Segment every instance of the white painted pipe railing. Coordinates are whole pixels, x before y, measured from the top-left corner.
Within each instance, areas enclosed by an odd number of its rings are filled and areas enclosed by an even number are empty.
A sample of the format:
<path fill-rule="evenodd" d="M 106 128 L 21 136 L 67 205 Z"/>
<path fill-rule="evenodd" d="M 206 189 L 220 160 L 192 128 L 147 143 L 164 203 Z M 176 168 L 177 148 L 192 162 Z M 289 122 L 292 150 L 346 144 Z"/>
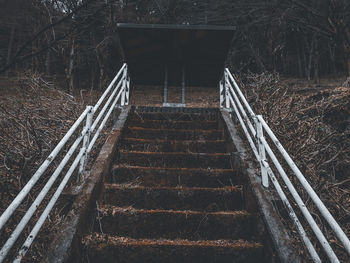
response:
<path fill-rule="evenodd" d="M 77 180 L 83 175 L 88 158 L 89 153 L 105 125 L 118 102 L 123 106 L 128 105 L 129 101 L 130 87 L 130 79 L 128 75 L 128 68 L 125 63 L 119 71 L 98 101 L 94 106 L 88 106 L 39 168 L 0 217 L 0 232 L 25 198 L 30 192 L 39 179 L 45 172 L 52 162 L 60 153 L 60 152 L 70 139 L 77 136 L 75 140 L 71 145 L 68 151 L 62 158 L 62 160 L 56 168 L 52 175 L 45 175 L 50 177 L 35 199 L 0 250 L 0 263 L 4 261 L 6 257 L 39 207 L 42 202 L 47 196 L 55 182 L 63 170 L 69 163 L 69 161 L 78 149 L 76 156 L 65 176 L 62 180 L 49 202 L 19 251 L 17 256 L 14 262 L 18 263 L 22 260 L 41 228 L 63 190 L 76 169 L 79 165 L 79 170 L 77 174 Z M 98 112 L 99 107 L 105 103 L 94 121 L 93 118 Z M 79 129 L 82 130 L 80 134 L 76 135 Z M 108 101 L 104 102 L 107 96 L 109 96 Z M 81 126 L 85 119 L 85 126 Z M 98 124 L 99 128 L 95 131 Z M 102 117 L 104 119 L 99 123 Z M 90 139 L 93 135 L 92 141 Z"/>
<path fill-rule="evenodd" d="M 266 157 L 266 153 L 274 165 L 284 183 L 313 232 L 328 258 L 329 262 L 339 262 L 338 258 L 308 209 L 282 166 L 264 136 L 265 131 L 273 143 L 273 144 L 281 154 L 284 160 L 288 165 L 320 212 L 344 247 L 345 251 L 350 255 L 350 243 L 349 239 L 318 196 L 279 141 L 261 115 L 256 115 L 250 106 L 229 70 L 226 67 L 223 78 L 219 83 L 220 89 L 220 108 L 232 109 L 235 113 L 239 121 L 257 160 L 260 164 L 261 169 L 262 185 L 267 188 L 269 187 L 269 177 L 272 182 L 299 234 L 309 252 L 311 257 L 314 262 L 321 262 L 321 260 L 292 207 L 277 178 L 274 174 L 270 167 Z"/>

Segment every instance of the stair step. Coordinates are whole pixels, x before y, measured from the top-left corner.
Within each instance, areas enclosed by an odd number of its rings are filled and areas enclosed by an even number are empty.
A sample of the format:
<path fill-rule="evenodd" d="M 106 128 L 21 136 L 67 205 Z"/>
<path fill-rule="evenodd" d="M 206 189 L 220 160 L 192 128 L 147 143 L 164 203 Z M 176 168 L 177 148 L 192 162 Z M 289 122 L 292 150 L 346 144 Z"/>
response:
<path fill-rule="evenodd" d="M 132 126 L 146 128 L 168 129 L 217 129 L 218 127 L 218 121 L 214 120 L 200 121 L 190 121 L 168 120 L 150 120 L 148 119 L 144 120 L 138 119 L 134 119 L 129 122 L 128 125 L 132 127 Z"/>
<path fill-rule="evenodd" d="M 176 263 L 180 262 L 189 263 L 210 263 L 214 262 L 221 263 L 233 262 L 237 263 L 246 262 L 244 263 L 263 262 L 263 247 L 261 244 L 242 240 L 216 240 L 210 241 L 206 240 L 194 241 L 179 239 L 174 240 L 160 239 L 135 239 L 127 237 L 111 236 L 103 234 L 94 233 L 84 237 L 82 241 L 88 254 L 89 262 L 94 263 L 103 262 L 110 263 L 115 262 L 124 263 L 148 263 L 159 262 Z"/>
<path fill-rule="evenodd" d="M 126 137 L 131 138 L 155 139 L 172 140 L 198 140 L 202 141 L 209 140 L 218 140 L 223 138 L 223 130 L 214 129 L 212 130 L 191 130 L 181 129 L 183 130 L 177 129 L 156 129 L 136 127 L 129 127 L 126 133 Z"/>
<path fill-rule="evenodd" d="M 185 168 L 222 168 L 227 169 L 231 168 L 230 158 L 230 154 L 224 153 L 196 153 L 174 152 L 148 152 L 128 151 L 120 150 L 119 153 L 119 163 L 131 165 L 135 166 L 162 167 L 170 167 L 179 168 L 177 167 Z"/>
<path fill-rule="evenodd" d="M 203 188 L 165 187 L 153 187 L 133 186 L 129 184 L 124 185 L 116 184 L 105 184 L 104 193 L 104 200 L 106 204 L 122 207 L 131 205 L 135 208 L 152 209 L 187 210 L 193 210 L 200 211 L 204 210 L 209 211 L 220 211 L 237 210 L 242 209 L 242 188 L 238 186 L 219 188 Z"/>
<path fill-rule="evenodd" d="M 125 138 L 121 145 L 121 149 L 133 151 L 161 152 L 183 152 L 206 153 L 225 153 L 227 149 L 227 143 L 223 140 L 194 141 L 192 140 L 173 140 L 151 139 Z"/>
<path fill-rule="evenodd" d="M 109 179 L 109 182 L 116 183 L 124 183 L 131 182 L 143 186 L 173 186 L 196 187 L 215 187 L 230 186 L 238 184 L 238 178 L 232 169 L 221 169 L 175 168 L 147 167 L 141 166 L 115 165 L 112 169 Z"/>
<path fill-rule="evenodd" d="M 162 238 L 173 239 L 178 238 L 194 240 L 199 240 L 206 239 L 210 240 L 219 239 L 250 239 L 253 232 L 253 218 L 247 211 L 206 212 L 180 210 L 182 211 L 170 210 L 156 210 L 136 209 L 132 207 L 119 207 L 108 205 L 103 205 L 98 208 L 100 217 L 99 222 L 95 224 L 96 230 L 98 232 L 100 223 L 104 233 L 115 234 L 137 238 Z"/>
<path fill-rule="evenodd" d="M 146 112 L 135 112 L 132 116 L 130 120 L 131 121 L 135 121 L 156 120 L 160 120 L 181 121 L 206 121 L 208 120 L 213 121 L 217 121 L 219 118 L 217 110 L 216 112 L 210 113 L 185 113 L 179 112 L 181 113 L 163 112 L 156 112 L 152 113 Z"/>

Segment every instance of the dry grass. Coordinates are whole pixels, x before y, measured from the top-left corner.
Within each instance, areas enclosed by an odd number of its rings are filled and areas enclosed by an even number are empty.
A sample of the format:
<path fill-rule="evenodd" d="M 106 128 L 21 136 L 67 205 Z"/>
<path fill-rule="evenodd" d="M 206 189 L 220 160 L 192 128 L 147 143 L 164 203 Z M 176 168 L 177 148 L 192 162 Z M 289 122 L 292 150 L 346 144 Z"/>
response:
<path fill-rule="evenodd" d="M 256 114 L 261 114 L 279 139 L 317 193 L 349 237 L 350 235 L 350 176 L 349 172 L 350 166 L 350 88 L 332 84 L 332 87 L 310 85 L 304 86 L 296 85 L 288 81 L 280 81 L 278 74 L 250 74 L 241 76 L 241 84 L 248 100 Z M 308 196 L 302 188 L 299 182 L 290 170 L 287 170 L 290 178 L 296 186 L 304 201 L 311 210 L 316 222 L 325 233 L 332 246 L 343 261 L 347 263 L 349 259 L 342 246 L 317 210 Z M 296 236 L 295 230 L 291 228 L 292 236 Z M 290 226 L 292 222 L 285 222 Z"/>
<path fill-rule="evenodd" d="M 27 72 L 13 78 L 0 79 L 0 199 L 0 214 L 2 214 L 17 194 L 31 177 L 68 130 L 85 108 L 87 103 L 95 102 L 99 92 L 87 93 L 79 93 L 74 97 L 55 87 L 54 83 L 47 81 L 39 74 Z M 72 200 L 69 195 L 63 195 L 59 200 L 29 251 L 30 262 L 39 262 L 58 226 L 63 219 Z M 0 233 L 0 247 L 2 247 L 5 241 L 9 236 L 48 179 L 62 158 L 62 153 L 53 162 L 45 174 L 39 180 L 28 196 L 24 199 L 22 203 Z M 16 242 L 16 247 L 11 250 L 10 257 L 16 252 L 16 248 L 23 243 L 24 237 L 28 235 L 31 228 L 41 214 L 48 201 L 45 199 L 24 231 L 24 235 Z M 51 197 L 58 184 L 57 182 L 47 196 Z M 104 140 L 103 135 L 95 144 L 100 146 Z M 96 149 L 90 156 L 92 161 L 97 153 Z M 76 184 L 75 175 L 69 184 Z M 66 146 L 61 152 L 68 151 Z M 67 145 L 71 146 L 69 141 Z"/>

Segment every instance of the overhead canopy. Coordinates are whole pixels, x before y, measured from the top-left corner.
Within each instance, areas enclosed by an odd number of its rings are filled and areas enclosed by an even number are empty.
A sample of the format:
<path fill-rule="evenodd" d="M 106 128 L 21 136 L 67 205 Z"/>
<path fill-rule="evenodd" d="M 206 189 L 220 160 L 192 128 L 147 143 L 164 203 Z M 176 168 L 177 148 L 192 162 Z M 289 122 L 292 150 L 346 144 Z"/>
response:
<path fill-rule="evenodd" d="M 117 24 L 120 39 L 123 51 L 124 59 L 128 64 L 132 80 L 135 84 L 154 85 L 160 85 L 164 84 L 165 67 L 168 67 L 168 77 L 170 85 L 180 85 L 184 69 L 186 86 L 216 86 L 222 76 L 224 65 L 234 32 L 234 27 L 228 26 L 202 26 L 150 24 Z"/>

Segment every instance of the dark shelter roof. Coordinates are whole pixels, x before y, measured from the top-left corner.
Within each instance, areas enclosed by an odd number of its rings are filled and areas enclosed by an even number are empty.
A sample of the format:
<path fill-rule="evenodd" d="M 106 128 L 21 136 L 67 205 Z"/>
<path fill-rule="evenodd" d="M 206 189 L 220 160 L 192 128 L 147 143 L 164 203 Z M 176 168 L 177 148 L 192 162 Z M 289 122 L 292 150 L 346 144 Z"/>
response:
<path fill-rule="evenodd" d="M 221 78 L 223 72 L 225 60 L 233 37 L 234 27 L 228 26 L 203 26 L 151 24 L 117 24 L 120 39 L 123 51 L 124 60 L 128 64 L 132 80 L 135 84 L 152 85 L 164 85 L 165 64 L 168 68 L 168 75 L 169 85 L 181 85 L 183 65 L 185 72 L 185 78 L 186 86 L 216 86 Z"/>

